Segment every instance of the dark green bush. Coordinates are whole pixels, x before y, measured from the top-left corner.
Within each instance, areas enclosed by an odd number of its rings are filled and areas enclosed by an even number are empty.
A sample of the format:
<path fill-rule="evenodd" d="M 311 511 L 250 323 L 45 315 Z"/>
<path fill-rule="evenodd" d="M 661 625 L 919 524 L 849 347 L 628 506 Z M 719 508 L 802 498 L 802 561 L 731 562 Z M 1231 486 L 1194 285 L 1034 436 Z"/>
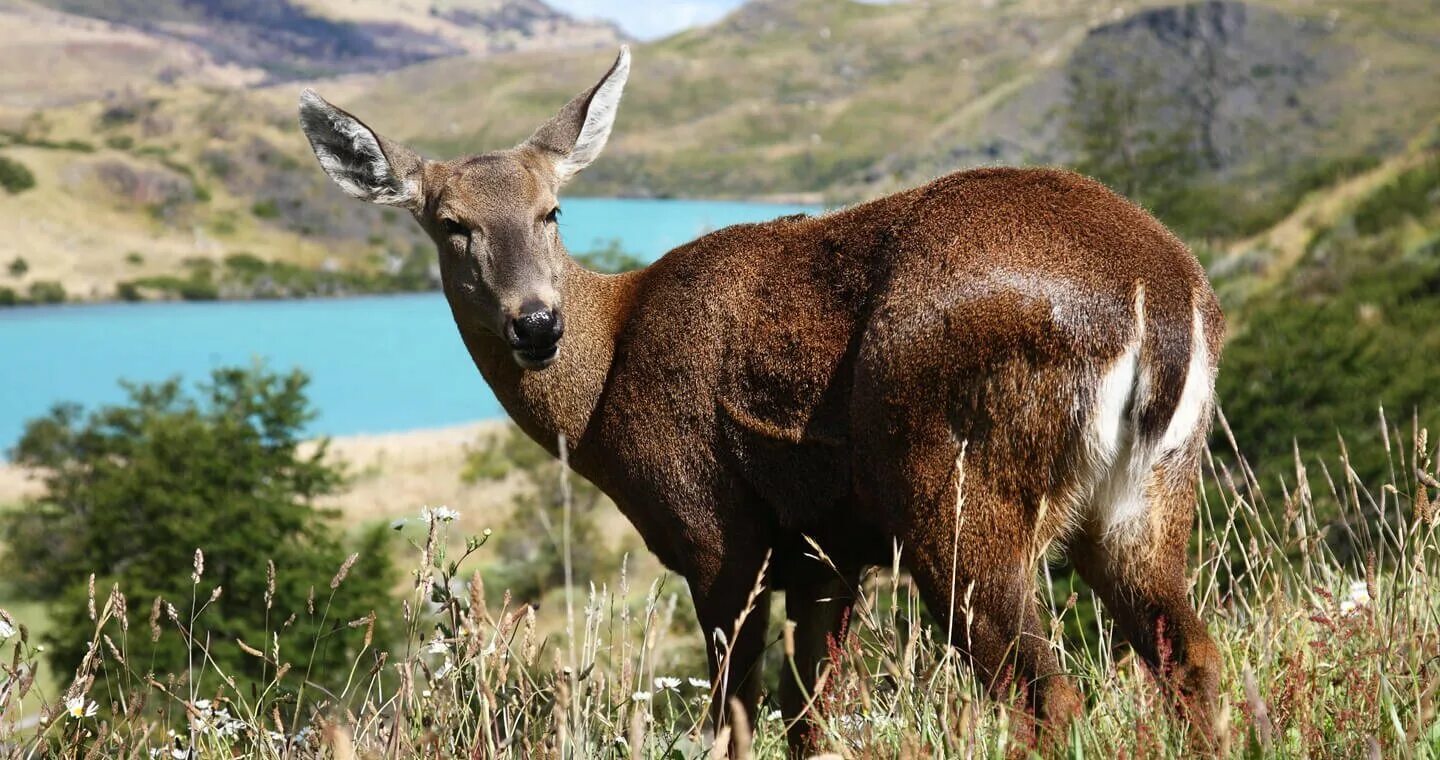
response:
<path fill-rule="evenodd" d="M 315 415 L 304 394 L 308 379 L 301 373 L 273 374 L 261 368 L 217 370 L 190 394 L 177 381 L 127 386 L 128 402 L 85 413 L 76 405 L 58 405 L 46 416 L 30 421 L 12 454 L 15 462 L 43 473 L 44 492 L 0 519 L 0 533 L 6 541 L 4 574 L 15 590 L 48 604 L 53 617 L 50 656 L 59 674 L 72 671 L 82 659 L 95 629 L 85 614 L 90 575 L 101 598 L 117 583 L 128 598 L 129 642 L 121 641 L 142 671 L 184 673 L 193 650 L 170 625 L 154 644 L 147 623 L 155 598 L 175 608 L 188 628 L 191 613 L 205 607 L 193 633 L 225 673 L 263 683 L 275 669 L 238 649 L 238 639 L 263 649 L 279 634 L 283 657 L 328 687 L 344 681 L 366 632 L 345 625 L 376 610 L 379 641 L 384 641 L 392 618 L 388 591 L 397 580 L 384 547 L 384 528 L 366 531 L 355 548 L 360 556 L 338 589 L 332 580 L 348 555 L 335 528 L 314 502 L 341 487 L 342 473 L 323 459 L 324 448 L 301 453 L 303 427 Z M 215 678 L 215 668 L 196 661 L 193 673 L 201 681 Z M 204 571 L 194 580 L 196 549 L 204 551 Z M 267 561 L 277 570 L 271 591 Z"/>
<path fill-rule="evenodd" d="M 66 299 L 67 294 L 62 284 L 55 281 L 37 281 L 32 283 L 29 289 L 29 296 L 32 301 L 39 304 L 54 304 L 63 303 Z"/>
<path fill-rule="evenodd" d="M 34 174 L 23 164 L 13 159 L 0 155 L 0 186 L 13 195 L 36 186 Z"/>
<path fill-rule="evenodd" d="M 261 219 L 273 219 L 279 217 L 279 207 L 273 199 L 265 199 L 255 202 L 252 206 L 251 211 L 254 216 Z"/>
<path fill-rule="evenodd" d="M 8 266 L 8 271 L 12 277 L 23 277 L 29 270 L 28 262 L 22 257 L 17 257 L 12 260 Z"/>
<path fill-rule="evenodd" d="M 20 299 L 16 292 L 11 288 L 7 287 L 0 287 L 0 307 L 15 306 L 20 303 Z"/>

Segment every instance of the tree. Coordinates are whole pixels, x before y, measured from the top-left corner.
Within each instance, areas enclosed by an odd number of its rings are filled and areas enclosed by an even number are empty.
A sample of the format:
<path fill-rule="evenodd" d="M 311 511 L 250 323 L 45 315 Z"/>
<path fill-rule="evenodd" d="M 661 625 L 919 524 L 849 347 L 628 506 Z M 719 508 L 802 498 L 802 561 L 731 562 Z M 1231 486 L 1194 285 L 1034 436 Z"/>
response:
<path fill-rule="evenodd" d="M 336 591 L 331 582 L 348 555 L 315 500 L 340 488 L 343 473 L 324 460 L 324 444 L 309 453 L 301 450 L 302 427 L 314 416 L 304 393 L 308 378 L 298 371 L 282 376 L 257 367 L 220 369 L 188 395 L 177 380 L 127 387 L 129 402 L 85 414 L 77 404 L 59 404 L 46 416 L 30 421 L 12 455 L 17 463 L 43 472 L 45 492 L 0 522 L 0 534 L 8 544 L 3 572 L 17 592 L 48 603 L 55 624 L 49 637 L 52 664 L 65 673 L 80 664 L 95 628 L 86 615 L 91 572 L 101 601 L 115 583 L 128 598 L 131 659 L 158 673 L 184 673 L 195 652 L 173 625 L 166 627 L 158 642 L 151 644 L 148 623 L 154 598 L 174 607 L 188 628 L 192 609 L 206 607 L 193 632 L 225 674 L 262 681 L 275 674 L 273 667 L 239 649 L 236 639 L 264 649 L 277 633 L 289 649 L 282 656 L 322 685 L 344 679 L 365 633 L 346 624 L 375 611 L 383 629 L 395 574 L 385 551 L 383 527 L 366 532 L 356 548 L 360 555 Z M 201 681 L 214 675 L 201 659 L 191 677 Z M 203 550 L 204 568 L 195 581 L 196 548 Z M 276 567 L 272 594 L 267 561 Z"/>

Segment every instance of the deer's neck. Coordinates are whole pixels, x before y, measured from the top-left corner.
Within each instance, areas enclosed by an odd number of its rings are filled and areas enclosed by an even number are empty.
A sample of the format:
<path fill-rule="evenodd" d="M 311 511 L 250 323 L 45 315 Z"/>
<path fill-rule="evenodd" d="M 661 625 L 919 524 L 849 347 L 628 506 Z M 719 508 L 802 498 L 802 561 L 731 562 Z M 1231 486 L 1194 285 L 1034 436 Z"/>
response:
<path fill-rule="evenodd" d="M 616 340 L 628 314 L 638 280 L 638 272 L 615 276 L 596 274 L 570 261 L 564 278 L 563 301 L 565 332 L 558 357 L 551 366 L 542 371 L 524 371 L 515 363 L 508 345 L 484 329 L 461 329 L 463 338 L 477 366 L 506 411 L 524 431 L 554 453 L 558 437 L 563 434 L 572 453 L 582 443 L 605 390 L 614 356 Z"/>

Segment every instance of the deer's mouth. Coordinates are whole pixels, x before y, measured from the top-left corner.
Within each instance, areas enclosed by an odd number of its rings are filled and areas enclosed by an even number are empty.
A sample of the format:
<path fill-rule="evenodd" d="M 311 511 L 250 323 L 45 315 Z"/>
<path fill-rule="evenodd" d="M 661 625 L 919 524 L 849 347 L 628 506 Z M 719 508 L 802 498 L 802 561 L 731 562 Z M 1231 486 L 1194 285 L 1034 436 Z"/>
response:
<path fill-rule="evenodd" d="M 543 347 L 513 349 L 512 354 L 517 364 L 523 369 L 535 371 L 542 370 L 551 365 L 558 356 L 559 348 L 558 343 Z"/>

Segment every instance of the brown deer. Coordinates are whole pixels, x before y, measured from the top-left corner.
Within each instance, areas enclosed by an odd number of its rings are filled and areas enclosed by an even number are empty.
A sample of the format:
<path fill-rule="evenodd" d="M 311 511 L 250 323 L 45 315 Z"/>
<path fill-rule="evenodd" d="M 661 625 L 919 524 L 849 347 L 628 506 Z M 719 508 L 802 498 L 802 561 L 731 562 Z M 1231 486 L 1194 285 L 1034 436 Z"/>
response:
<path fill-rule="evenodd" d="M 769 553 L 766 588 L 785 591 L 802 683 L 783 677 L 781 701 L 797 750 L 807 742 L 802 707 L 865 566 L 889 563 L 895 544 L 940 627 L 988 684 L 1017 683 L 1043 726 L 1063 726 L 1083 705 L 1048 643 L 1036 601 L 1036 567 L 1050 545 L 1063 545 L 1139 655 L 1160 675 L 1201 735 L 1209 735 L 1219 676 L 1219 654 L 1188 599 L 1187 554 L 1225 322 L 1203 270 L 1185 246 L 1152 216 L 1092 180 L 1060 170 L 992 168 L 954 173 L 920 187 L 832 213 L 727 227 L 673 250 L 643 270 L 613 276 L 589 272 L 569 259 L 557 230 L 558 190 L 601 153 L 613 125 L 631 59 L 624 48 L 607 74 L 516 147 L 442 162 L 424 159 L 308 90 L 301 96 L 300 121 L 323 168 L 349 195 L 410 210 L 437 245 L 444 290 L 465 346 L 506 410 L 524 431 L 555 454 L 562 435 L 572 467 L 612 497 L 662 562 L 688 580 L 702 631 L 727 633 L 730 657 L 711 656 L 713 682 L 726 685 L 715 716 L 723 720 L 725 697 L 738 697 L 753 720 L 769 606 L 763 596 L 736 636 L 729 636 Z M 840 572 L 804 557 L 806 536 L 822 546 Z"/>

